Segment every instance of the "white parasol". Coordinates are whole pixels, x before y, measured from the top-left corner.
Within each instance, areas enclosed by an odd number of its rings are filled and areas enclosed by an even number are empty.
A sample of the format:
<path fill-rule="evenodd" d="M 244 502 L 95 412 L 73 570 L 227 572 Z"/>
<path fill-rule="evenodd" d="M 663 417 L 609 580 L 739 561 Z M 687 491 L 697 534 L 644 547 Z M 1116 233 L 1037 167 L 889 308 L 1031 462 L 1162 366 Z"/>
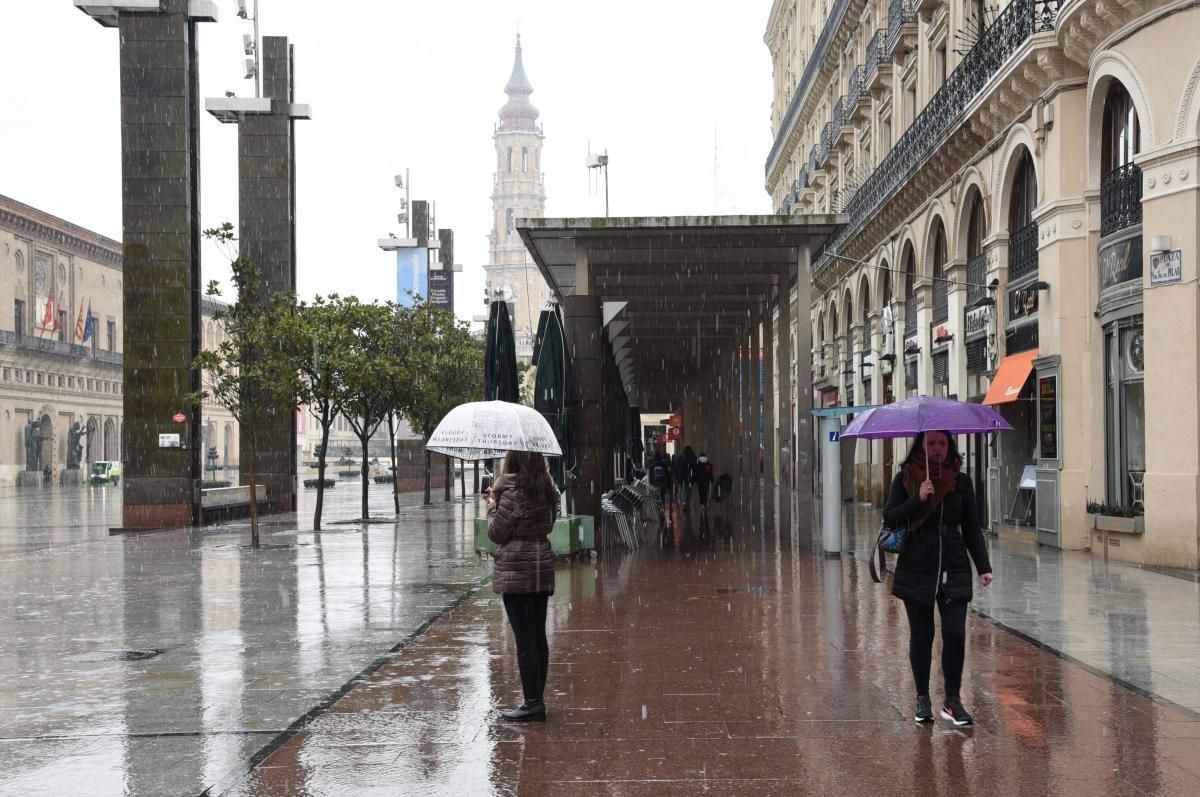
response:
<path fill-rule="evenodd" d="M 434 431 L 426 447 L 430 451 L 465 460 L 501 458 L 510 450 L 536 452 L 549 456 L 561 456 L 562 451 L 549 424 L 537 410 L 523 405 L 502 401 L 487 401 L 462 404 L 448 412 Z"/>

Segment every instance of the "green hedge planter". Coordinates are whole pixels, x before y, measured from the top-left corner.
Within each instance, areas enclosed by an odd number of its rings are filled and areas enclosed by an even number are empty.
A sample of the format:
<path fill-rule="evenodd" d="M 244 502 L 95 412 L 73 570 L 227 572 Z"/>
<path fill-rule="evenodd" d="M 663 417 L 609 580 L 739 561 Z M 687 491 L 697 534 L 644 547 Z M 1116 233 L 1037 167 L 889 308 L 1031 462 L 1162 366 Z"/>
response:
<path fill-rule="evenodd" d="M 549 537 L 553 553 L 557 556 L 568 556 L 584 551 L 594 550 L 594 519 L 589 516 L 566 515 L 557 519 Z M 497 546 L 487 536 L 487 518 L 476 518 L 474 530 L 475 549 L 477 553 L 493 554 Z"/>

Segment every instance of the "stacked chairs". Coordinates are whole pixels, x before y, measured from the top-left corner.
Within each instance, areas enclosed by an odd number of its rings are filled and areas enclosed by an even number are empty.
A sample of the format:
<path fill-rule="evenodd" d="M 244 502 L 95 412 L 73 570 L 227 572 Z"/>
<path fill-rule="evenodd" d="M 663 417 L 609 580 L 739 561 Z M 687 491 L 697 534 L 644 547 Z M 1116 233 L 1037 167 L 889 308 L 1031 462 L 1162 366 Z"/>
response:
<path fill-rule="evenodd" d="M 657 490 L 644 478 L 631 483 L 622 485 L 602 495 L 602 542 L 607 546 L 619 539 L 627 550 L 636 550 L 640 545 L 647 525 L 657 528 L 662 518 L 662 513 L 657 501 Z"/>

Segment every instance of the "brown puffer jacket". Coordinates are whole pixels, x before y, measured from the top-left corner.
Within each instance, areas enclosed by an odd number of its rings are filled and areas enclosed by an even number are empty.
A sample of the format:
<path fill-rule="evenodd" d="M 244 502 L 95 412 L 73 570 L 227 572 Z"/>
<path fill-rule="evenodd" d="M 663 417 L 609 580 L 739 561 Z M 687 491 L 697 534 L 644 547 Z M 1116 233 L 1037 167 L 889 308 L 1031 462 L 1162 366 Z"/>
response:
<path fill-rule="evenodd" d="M 547 505 L 530 497 L 515 484 L 512 475 L 505 474 L 498 478 L 492 489 L 493 501 L 488 508 L 488 536 L 498 547 L 494 555 L 493 591 L 499 594 L 554 593 L 554 558 L 548 536 L 553 527 L 557 506 Z"/>

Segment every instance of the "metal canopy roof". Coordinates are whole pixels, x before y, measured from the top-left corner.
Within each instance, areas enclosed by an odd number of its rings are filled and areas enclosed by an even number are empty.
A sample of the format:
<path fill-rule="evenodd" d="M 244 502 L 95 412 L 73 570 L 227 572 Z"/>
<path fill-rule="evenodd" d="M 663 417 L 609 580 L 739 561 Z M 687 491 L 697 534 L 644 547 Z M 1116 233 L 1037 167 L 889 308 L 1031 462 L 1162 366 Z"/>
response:
<path fill-rule="evenodd" d="M 607 326 L 630 400 L 650 410 L 645 395 L 659 396 L 684 373 L 699 369 L 705 353 L 739 343 L 749 328 L 750 310 L 769 298 L 785 273 L 794 273 L 802 244 L 815 254 L 844 223 L 844 215 L 785 216 L 771 215 L 581 218 L 538 218 L 517 220 L 519 234 L 554 293 L 561 298 L 577 293 L 577 251 L 586 250 L 591 293 L 606 303 L 626 303 Z"/>

